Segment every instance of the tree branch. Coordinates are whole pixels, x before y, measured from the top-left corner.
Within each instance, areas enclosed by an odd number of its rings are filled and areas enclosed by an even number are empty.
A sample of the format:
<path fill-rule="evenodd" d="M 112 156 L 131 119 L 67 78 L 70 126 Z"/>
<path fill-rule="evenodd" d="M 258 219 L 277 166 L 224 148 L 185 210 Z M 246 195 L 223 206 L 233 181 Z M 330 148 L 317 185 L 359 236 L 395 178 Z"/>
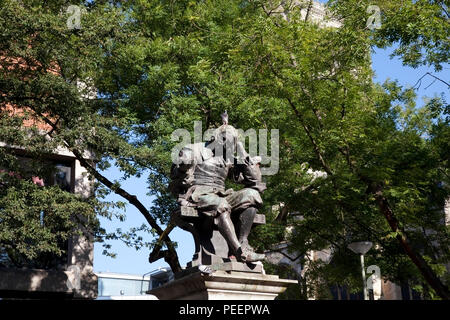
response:
<path fill-rule="evenodd" d="M 173 228 L 164 230 L 160 227 L 150 213 L 138 199 L 136 195 L 132 195 L 122 188 L 116 187 L 114 183 L 97 171 L 91 164 L 89 160 L 85 159 L 80 151 L 74 147 L 70 146 L 69 142 L 64 141 L 67 147 L 75 156 L 83 167 L 99 181 L 111 190 L 125 199 L 139 210 L 149 224 L 156 232 L 160 237 L 158 244 L 161 248 L 162 245 L 161 240 L 165 243 L 168 249 L 164 257 L 165 261 L 169 264 L 174 273 L 182 270 L 179 261 L 177 253 L 171 240 L 168 235 Z M 55 123 L 42 114 L 37 112 L 33 107 L 30 107 L 40 118 L 53 128 L 51 132 L 59 132 L 59 131 Z"/>
<path fill-rule="evenodd" d="M 288 100 L 289 104 L 293 110 L 295 114 L 301 123 L 304 130 L 312 144 L 317 157 L 322 167 L 328 175 L 332 176 L 334 174 L 333 173 L 330 167 L 326 163 L 318 145 L 311 133 L 309 126 L 305 124 L 302 116 L 293 103 L 289 97 L 285 98 Z"/>
<path fill-rule="evenodd" d="M 426 77 L 428 75 L 432 77 L 436 80 L 440 81 L 449 87 L 450 87 L 450 85 L 449 83 L 434 75 L 429 72 L 428 72 L 421 76 L 413 87 L 418 89 L 420 88 L 422 79 Z M 426 87 L 428 88 L 431 84 L 430 85 Z M 433 81 L 432 85 L 434 83 Z"/>

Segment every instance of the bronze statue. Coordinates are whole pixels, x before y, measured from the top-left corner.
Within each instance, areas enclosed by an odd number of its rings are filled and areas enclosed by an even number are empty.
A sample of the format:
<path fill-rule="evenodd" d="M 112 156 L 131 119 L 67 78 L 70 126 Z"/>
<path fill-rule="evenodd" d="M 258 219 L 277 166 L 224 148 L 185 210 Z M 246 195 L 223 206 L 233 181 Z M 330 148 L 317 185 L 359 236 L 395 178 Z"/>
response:
<path fill-rule="evenodd" d="M 228 258 L 235 258 L 241 262 L 256 262 L 264 259 L 266 255 L 257 253 L 249 244 L 247 238 L 251 230 L 258 209 L 262 204 L 260 193 L 267 188 L 261 180 L 260 157 L 251 158 L 245 151 L 242 145 L 238 140 L 238 132 L 234 127 L 228 124 L 228 117 L 226 112 L 222 115 L 223 125 L 216 129 L 211 141 L 186 145 L 179 153 L 179 163 L 172 166 L 171 173 L 172 181 L 169 186 L 172 193 L 176 195 L 181 209 L 197 213 L 202 222 L 197 221 L 189 224 L 183 223 L 178 219 L 179 225 L 184 229 L 192 232 L 196 243 L 196 250 L 198 255 L 200 245 L 209 254 L 224 257 L 224 245 L 212 234 L 210 229 L 216 228 L 227 244 Z M 226 178 L 230 178 L 235 182 L 243 184 L 244 188 L 240 190 L 225 189 Z M 204 261 L 199 264 L 213 264 L 209 259 L 209 263 Z"/>

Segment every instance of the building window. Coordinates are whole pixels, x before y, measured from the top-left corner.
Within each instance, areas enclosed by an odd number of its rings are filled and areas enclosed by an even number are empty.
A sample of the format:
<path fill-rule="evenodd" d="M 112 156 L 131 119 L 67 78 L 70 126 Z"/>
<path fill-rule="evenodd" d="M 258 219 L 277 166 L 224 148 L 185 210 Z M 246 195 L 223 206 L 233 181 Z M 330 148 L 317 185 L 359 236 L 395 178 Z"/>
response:
<path fill-rule="evenodd" d="M 150 280 L 135 279 L 99 277 L 98 284 L 98 296 L 118 296 L 123 295 L 130 296 L 145 295 L 147 291 L 151 289 Z"/>
<path fill-rule="evenodd" d="M 17 158 L 22 168 L 20 175 L 9 170 L 0 168 L 0 172 L 8 172 L 9 176 L 19 179 L 29 179 L 35 184 L 42 187 L 57 185 L 63 190 L 69 192 L 73 192 L 74 188 L 74 160 L 63 161 L 59 160 L 42 160 L 42 163 L 49 168 L 52 168 L 45 177 L 39 177 L 34 174 L 33 169 L 33 160 L 24 156 L 18 156 Z M 23 257 L 16 256 L 10 251 L 8 252 L 0 243 L 0 266 L 7 267 L 22 267 L 44 269 L 64 268 L 68 261 L 67 254 L 59 255 L 48 253 L 42 253 L 37 258 L 30 261 Z M 68 240 L 62 241 L 57 246 L 67 253 L 69 246 Z M 39 224 L 43 227 L 45 227 L 46 216 L 43 210 L 39 215 Z M 0 181 L 0 186 L 8 187 L 4 181 Z"/>

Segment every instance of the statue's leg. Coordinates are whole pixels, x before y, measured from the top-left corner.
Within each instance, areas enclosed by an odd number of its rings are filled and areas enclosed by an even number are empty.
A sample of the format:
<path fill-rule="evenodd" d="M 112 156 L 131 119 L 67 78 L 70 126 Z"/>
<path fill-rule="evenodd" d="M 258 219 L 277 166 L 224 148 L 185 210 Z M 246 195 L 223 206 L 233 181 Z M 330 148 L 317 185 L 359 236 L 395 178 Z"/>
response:
<path fill-rule="evenodd" d="M 227 201 L 231 206 L 234 220 L 236 224 L 236 228 L 238 235 L 239 242 L 245 247 L 249 247 L 250 250 L 252 248 L 248 246 L 248 241 L 247 239 L 252 228 L 253 223 L 257 210 L 256 208 L 261 206 L 262 202 L 259 192 L 253 189 L 247 188 L 243 189 L 235 192 L 227 197 Z"/>
<path fill-rule="evenodd" d="M 253 262 L 256 261 L 263 260 L 265 256 L 254 252 L 249 248 L 242 247 L 235 229 L 231 216 L 232 210 L 232 206 L 227 199 L 234 200 L 234 204 L 240 201 L 231 197 L 222 198 L 214 194 L 207 194 L 199 197 L 198 208 L 205 210 L 204 214 L 212 211 L 216 212 L 215 219 L 219 232 L 225 239 L 231 252 L 241 261 Z M 250 198 L 259 197 L 259 193 L 252 189 L 244 189 L 236 192 L 237 197 L 242 199 L 241 206 L 236 207 L 237 210 L 244 209 L 253 203 L 249 203 Z M 242 236 L 245 241 L 251 227 L 246 224 L 243 231 Z M 251 214 L 247 213 L 246 218 Z"/>
<path fill-rule="evenodd" d="M 233 213 L 238 212 L 239 216 L 236 220 L 236 226 L 238 239 L 241 246 L 240 260 L 251 262 L 263 260 L 266 255 L 255 253 L 252 247 L 248 243 L 248 237 L 252 227 L 255 216 L 257 212 L 256 206 L 257 208 L 263 203 L 258 191 L 249 188 L 245 188 L 227 196 L 227 202 L 231 205 Z"/>
<path fill-rule="evenodd" d="M 248 246 L 246 247 L 242 246 L 240 242 L 236 233 L 234 225 L 231 218 L 231 207 L 225 199 L 217 208 L 218 213 L 217 220 L 217 224 L 219 231 L 226 240 L 231 250 L 236 256 L 240 261 L 249 262 L 253 262 L 263 260 L 266 256 L 263 254 L 258 254 L 254 252 Z M 245 242 L 247 238 L 251 224 L 249 228 L 247 222 L 244 229 Z M 247 219 L 251 213 L 247 213 L 246 215 Z M 251 219 L 252 223 L 253 223 L 253 218 Z"/>
<path fill-rule="evenodd" d="M 218 229 L 220 233 L 226 241 L 230 250 L 235 255 L 240 247 L 240 245 L 233 222 L 231 219 L 231 206 L 227 201 L 225 197 L 221 197 L 213 193 L 198 196 L 198 209 L 202 210 L 204 214 L 208 214 L 208 211 L 214 217 Z"/>
<path fill-rule="evenodd" d="M 239 242 L 242 246 L 251 250 L 253 250 L 252 249 L 248 243 L 248 237 L 252 228 L 253 223 L 255 216 L 257 212 L 257 208 L 251 207 L 246 209 L 241 213 L 239 215 L 237 223 L 238 237 Z"/>
<path fill-rule="evenodd" d="M 224 198 L 220 204 L 217 209 L 218 213 L 217 220 L 217 226 L 219 231 L 226 240 L 232 252 L 236 253 L 241 246 L 236 233 L 233 223 L 231 219 L 231 207 Z"/>

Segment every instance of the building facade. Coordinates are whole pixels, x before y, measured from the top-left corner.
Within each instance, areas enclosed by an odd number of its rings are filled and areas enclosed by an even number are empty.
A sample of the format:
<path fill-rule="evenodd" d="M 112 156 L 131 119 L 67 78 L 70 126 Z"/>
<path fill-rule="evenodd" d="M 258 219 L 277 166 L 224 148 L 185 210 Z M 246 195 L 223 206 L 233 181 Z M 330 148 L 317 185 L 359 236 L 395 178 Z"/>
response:
<path fill-rule="evenodd" d="M 84 230 L 83 235 L 75 235 L 62 245 L 66 253 L 63 257 L 59 258 L 48 268 L 43 269 L 31 268 L 16 268 L 8 262 L 8 257 L 4 255 L 0 265 L 0 298 L 45 298 L 49 297 L 62 298 L 94 299 L 97 295 L 97 280 L 93 270 L 93 239 L 89 230 Z M 56 184 L 66 191 L 75 193 L 85 197 L 91 196 L 93 192 L 93 182 L 89 180 L 86 170 L 80 164 L 73 154 L 64 149 L 60 149 L 42 161 L 47 161 L 57 168 L 55 175 L 46 179 L 45 184 L 50 185 Z M 17 152 L 21 154 L 21 159 L 27 160 L 25 151 L 18 149 Z M 37 178 L 34 182 L 44 186 L 44 180 Z M 0 142 L 0 147 L 6 146 Z"/>

